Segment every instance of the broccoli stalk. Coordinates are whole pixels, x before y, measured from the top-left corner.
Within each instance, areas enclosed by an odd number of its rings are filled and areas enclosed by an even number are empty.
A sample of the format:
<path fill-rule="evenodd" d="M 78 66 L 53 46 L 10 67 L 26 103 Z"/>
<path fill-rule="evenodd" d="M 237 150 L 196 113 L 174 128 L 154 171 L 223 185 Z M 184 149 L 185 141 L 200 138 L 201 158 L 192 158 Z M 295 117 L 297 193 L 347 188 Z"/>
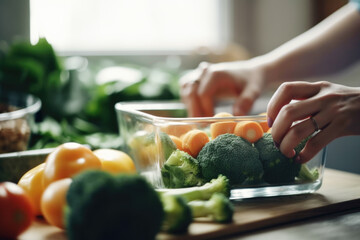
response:
<path fill-rule="evenodd" d="M 197 186 L 185 188 L 167 189 L 158 189 L 156 190 L 162 194 L 168 195 L 174 195 L 181 196 L 188 202 L 195 200 L 206 200 L 210 199 L 213 194 L 218 192 L 223 194 L 227 197 L 231 196 L 230 195 L 230 186 L 228 178 L 223 175 L 219 175 L 216 179 L 213 179 L 209 182 L 201 186 Z"/>
<path fill-rule="evenodd" d="M 161 201 L 162 201 L 165 214 L 164 221 L 163 220 L 162 230 L 171 233 L 181 233 L 186 232 L 189 226 L 193 219 L 191 210 L 184 199 L 180 196 L 172 195 L 164 195 L 160 194 Z"/>
<path fill-rule="evenodd" d="M 217 222 L 224 223 L 231 222 L 233 217 L 234 209 L 233 205 L 227 197 L 221 193 L 214 193 L 210 199 L 206 201 L 200 200 L 190 201 L 188 204 L 190 207 L 194 218 L 203 217 L 212 217 L 210 218 Z"/>
<path fill-rule="evenodd" d="M 170 156 L 165 163 L 161 170 L 162 177 L 165 187 L 170 188 L 175 188 L 190 187 L 198 185 L 202 185 L 204 181 L 203 180 L 200 173 L 200 167 L 198 161 L 186 152 L 179 150 L 175 150 Z"/>
<path fill-rule="evenodd" d="M 319 176 L 319 172 L 317 168 L 312 169 L 310 170 L 308 166 L 306 164 L 302 164 L 300 170 L 300 171 L 297 177 L 298 177 L 298 179 L 306 181 L 310 181 L 312 182 L 317 180 Z"/>
<path fill-rule="evenodd" d="M 199 187 L 182 188 L 172 189 L 159 189 L 158 191 L 163 204 L 165 215 L 162 227 L 162 230 L 171 233 L 184 233 L 194 218 L 205 217 L 211 217 L 212 220 L 223 223 L 231 221 L 234 211 L 233 206 L 228 197 L 230 195 L 228 179 L 223 176 L 219 176 L 219 177 L 204 185 Z"/>

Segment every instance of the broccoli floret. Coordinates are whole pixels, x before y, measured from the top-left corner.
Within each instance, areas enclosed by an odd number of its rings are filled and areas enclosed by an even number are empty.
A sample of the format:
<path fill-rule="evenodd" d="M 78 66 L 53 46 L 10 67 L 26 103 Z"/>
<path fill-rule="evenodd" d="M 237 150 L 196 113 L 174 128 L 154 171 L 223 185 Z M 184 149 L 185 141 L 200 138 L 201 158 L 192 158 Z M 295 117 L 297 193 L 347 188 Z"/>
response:
<path fill-rule="evenodd" d="M 166 194 L 180 196 L 184 198 L 187 202 L 195 200 L 208 200 L 215 192 L 221 193 L 228 197 L 230 196 L 230 186 L 229 181 L 227 177 L 223 175 L 219 175 L 217 178 L 213 179 L 209 182 L 208 182 L 201 186 L 190 187 L 186 188 L 166 189 L 157 189 L 158 192 L 162 194 Z"/>
<path fill-rule="evenodd" d="M 149 133 L 143 131 L 139 131 L 128 139 L 129 154 L 135 159 L 137 169 L 142 169 L 150 167 L 150 168 L 159 163 L 159 161 L 165 161 L 171 154 L 171 153 L 177 149 L 175 144 L 167 134 L 163 132 L 159 132 L 159 134 L 155 134 L 155 132 Z"/>
<path fill-rule="evenodd" d="M 262 164 L 259 158 L 259 154 L 256 148 L 253 147 L 251 143 L 236 135 L 227 133 L 219 136 L 205 145 L 197 156 L 198 161 L 199 161 L 203 176 L 207 181 L 216 177 L 220 174 L 227 176 L 232 184 L 242 184 L 247 178 L 260 181 L 263 174 L 263 169 Z"/>
<path fill-rule="evenodd" d="M 184 199 L 180 196 L 172 195 L 164 195 L 160 194 L 161 199 L 164 207 L 165 216 L 162 227 L 162 230 L 171 233 L 181 233 L 186 232 L 189 226 L 193 219 L 191 210 Z"/>
<path fill-rule="evenodd" d="M 159 196 L 152 186 L 141 175 L 135 175 L 121 174 L 115 176 L 100 170 L 88 170 L 74 177 L 67 194 L 67 205 L 65 213 L 66 225 L 67 233 L 70 240 L 73 239 L 80 240 L 84 239 L 88 240 L 109 239 L 154 239 L 157 233 L 160 231 L 164 217 L 164 212 L 162 203 Z"/>
<path fill-rule="evenodd" d="M 275 147 L 271 133 L 264 133 L 263 137 L 257 141 L 254 145 L 258 149 L 259 153 L 264 169 L 264 180 L 268 183 L 272 184 L 287 183 L 293 182 L 298 174 L 300 170 L 301 164 L 296 163 L 293 158 L 288 158 L 282 154 L 280 150 Z"/>
<path fill-rule="evenodd" d="M 206 201 L 200 200 L 190 201 L 188 204 L 190 207 L 194 218 L 201 217 L 211 217 L 214 221 L 218 222 L 223 223 L 231 222 L 233 217 L 234 210 L 234 206 L 233 205 L 227 197 L 221 193 L 214 193 L 210 199 Z"/>
<path fill-rule="evenodd" d="M 158 135 L 155 134 L 155 132 L 153 132 L 145 136 L 144 146 L 154 145 L 154 144 L 160 142 L 155 138 L 158 137 L 161 143 L 161 150 L 163 154 L 165 160 L 168 159 L 172 152 L 176 150 L 177 148 L 175 144 L 171 139 L 168 134 L 167 134 L 163 132 L 158 132 Z"/>
<path fill-rule="evenodd" d="M 301 168 L 297 177 L 298 177 L 298 179 L 305 181 L 312 181 L 310 182 L 316 181 L 319 177 L 319 172 L 317 168 L 314 168 L 310 170 L 308 166 L 306 164 L 302 164 L 301 167 Z"/>
<path fill-rule="evenodd" d="M 198 161 L 189 154 L 185 152 L 180 150 L 175 150 L 170 156 L 164 164 L 161 170 L 162 177 L 165 187 L 170 188 L 175 188 L 190 187 L 200 185 L 202 185 L 204 182 L 201 176 L 200 166 Z"/>

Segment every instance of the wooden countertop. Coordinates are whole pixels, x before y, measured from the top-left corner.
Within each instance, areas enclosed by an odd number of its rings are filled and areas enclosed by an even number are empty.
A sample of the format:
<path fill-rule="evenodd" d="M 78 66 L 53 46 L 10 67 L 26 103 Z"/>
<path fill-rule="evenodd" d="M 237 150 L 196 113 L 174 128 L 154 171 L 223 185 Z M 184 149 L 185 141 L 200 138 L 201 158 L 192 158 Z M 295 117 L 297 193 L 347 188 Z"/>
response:
<path fill-rule="evenodd" d="M 197 221 L 190 225 L 188 234 L 179 235 L 172 235 L 161 233 L 156 237 L 160 240 L 175 239 L 217 239 L 232 236 L 231 240 L 238 238 L 233 236 L 245 236 L 250 237 L 263 229 L 276 226 L 280 232 L 282 227 L 286 228 L 287 224 L 302 220 L 302 225 L 319 217 L 326 218 L 331 216 L 336 213 L 359 211 L 360 207 L 360 175 L 329 169 L 325 169 L 323 185 L 316 193 L 299 195 L 264 198 L 248 199 L 234 202 L 235 206 L 234 223 L 226 224 L 220 224 L 203 221 Z M 19 238 L 20 240 L 45 239 L 56 239 L 63 240 L 67 239 L 65 231 L 49 225 L 43 220 L 39 219 L 24 233 Z"/>

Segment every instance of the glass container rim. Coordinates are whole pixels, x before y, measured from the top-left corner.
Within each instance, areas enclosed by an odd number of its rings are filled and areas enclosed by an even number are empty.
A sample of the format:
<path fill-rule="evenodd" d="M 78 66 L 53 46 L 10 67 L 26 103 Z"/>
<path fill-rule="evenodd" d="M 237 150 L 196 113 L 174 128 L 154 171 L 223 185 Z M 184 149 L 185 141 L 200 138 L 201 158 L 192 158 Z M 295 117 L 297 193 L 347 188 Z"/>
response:
<path fill-rule="evenodd" d="M 42 104 L 41 100 L 37 97 L 31 94 L 25 93 L 16 92 L 10 91 L 6 91 L 8 92 L 2 92 L 2 99 L 5 100 L 10 100 L 9 96 L 12 95 L 16 96 L 17 99 L 24 99 L 26 103 L 26 106 L 14 111 L 2 113 L 0 113 L 0 121 L 4 121 L 17 119 L 22 118 L 27 115 L 29 114 L 33 114 L 40 110 Z"/>
<path fill-rule="evenodd" d="M 255 120 L 262 121 L 266 120 L 266 115 L 252 115 L 242 116 L 220 117 L 161 117 L 157 116 L 147 113 L 140 111 L 143 110 L 168 110 L 185 109 L 185 105 L 179 102 L 167 102 L 159 103 L 153 102 L 152 108 L 148 107 L 144 107 L 141 103 L 125 103 L 119 102 L 115 104 L 115 108 L 117 112 L 125 112 L 138 115 L 154 122 L 159 122 L 159 123 L 163 122 L 174 123 L 182 123 L 186 122 L 197 123 L 225 121 L 236 121 Z"/>

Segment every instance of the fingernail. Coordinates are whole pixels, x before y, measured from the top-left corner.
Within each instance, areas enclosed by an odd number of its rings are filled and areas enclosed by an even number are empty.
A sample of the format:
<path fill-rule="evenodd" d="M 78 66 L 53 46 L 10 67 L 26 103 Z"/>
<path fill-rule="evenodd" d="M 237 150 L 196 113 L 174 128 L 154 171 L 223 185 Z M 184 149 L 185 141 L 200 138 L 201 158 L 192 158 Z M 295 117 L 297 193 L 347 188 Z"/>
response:
<path fill-rule="evenodd" d="M 270 127 L 271 128 L 273 124 L 273 120 L 269 117 L 267 117 L 267 121 L 268 127 Z"/>
<path fill-rule="evenodd" d="M 273 140 L 274 146 L 275 148 L 279 149 L 280 145 L 280 144 L 274 141 Z"/>
<path fill-rule="evenodd" d="M 296 153 L 295 150 L 292 150 L 291 158 L 295 157 Z"/>

